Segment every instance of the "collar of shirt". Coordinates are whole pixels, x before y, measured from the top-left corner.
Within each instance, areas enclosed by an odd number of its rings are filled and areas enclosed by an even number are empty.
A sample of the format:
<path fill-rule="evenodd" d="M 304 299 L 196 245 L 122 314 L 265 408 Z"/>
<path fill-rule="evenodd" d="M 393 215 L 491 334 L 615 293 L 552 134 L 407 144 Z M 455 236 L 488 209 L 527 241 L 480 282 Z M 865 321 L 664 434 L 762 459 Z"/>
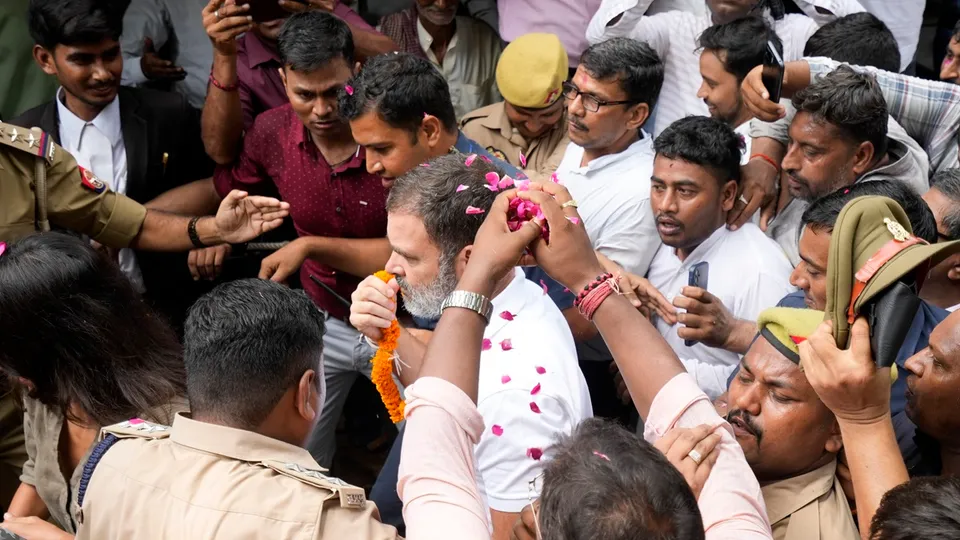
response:
<path fill-rule="evenodd" d="M 252 68 L 271 62 L 280 65 L 281 59 L 275 47 L 268 46 L 260 36 L 253 32 L 247 32 L 237 45 L 245 48 L 249 66 Z"/>
<path fill-rule="evenodd" d="M 571 158 L 575 160 L 571 168 L 572 172 L 585 176 L 589 176 L 595 174 L 612 165 L 640 154 L 649 153 L 652 149 L 653 140 L 645 131 L 641 130 L 641 138 L 633 143 L 627 148 L 621 152 L 602 156 L 591 161 L 585 166 L 580 166 L 585 149 L 571 142 L 570 150 L 567 151 Z"/>
<path fill-rule="evenodd" d="M 214 454 L 241 461 L 258 463 L 267 460 L 273 460 L 293 463 L 309 469 L 323 470 L 305 449 L 250 431 L 192 420 L 183 414 L 179 414 L 175 417 L 169 437 L 174 443 L 203 452 Z"/>
<path fill-rule="evenodd" d="M 440 65 L 435 54 L 431 49 L 434 39 L 424 27 L 418 16 L 416 23 L 418 39 L 423 50 L 427 55 L 430 61 L 436 65 Z M 460 21 L 461 17 L 455 18 L 456 29 L 446 49 L 444 56 L 444 64 L 448 59 L 452 57 L 458 43 L 461 30 L 465 25 Z"/>
<path fill-rule="evenodd" d="M 294 112 L 293 112 L 291 126 L 291 141 L 303 150 L 309 152 L 315 152 L 317 157 L 325 162 L 332 170 L 334 174 L 339 174 L 348 169 L 361 167 L 365 169 L 365 151 L 362 146 L 358 145 L 356 152 L 347 160 L 338 164 L 332 164 L 328 162 L 310 136 L 308 129 L 304 126 Z"/>
<path fill-rule="evenodd" d="M 712 251 L 730 232 L 724 225 L 716 230 L 704 241 L 693 250 L 680 264 L 681 269 L 688 267 L 707 259 Z M 663 249 L 669 249 L 669 253 L 678 260 L 680 260 L 676 253 L 676 248 L 671 248 L 667 246 Z"/>
<path fill-rule="evenodd" d="M 64 91 L 62 87 L 58 90 L 56 102 L 60 124 L 59 128 L 64 147 L 74 146 L 79 140 L 83 130 L 88 122 L 81 119 L 68 109 L 64 102 Z M 105 136 L 110 140 L 111 144 L 115 145 L 122 141 L 122 135 L 119 105 L 119 96 L 116 96 L 113 101 L 109 104 L 90 122 Z M 73 145 L 67 144 L 69 140 Z"/>
<path fill-rule="evenodd" d="M 524 292 L 524 287 L 526 279 L 522 270 L 515 267 L 513 277 L 507 287 L 492 299 L 492 313 L 491 320 L 483 334 L 487 337 L 495 336 L 509 321 L 499 314 L 507 312 L 515 316 L 522 311 L 527 302 L 527 298 Z"/>
<path fill-rule="evenodd" d="M 775 524 L 807 505 L 813 502 L 833 489 L 836 472 L 837 460 L 833 460 L 813 471 L 791 478 L 769 484 L 761 487 L 770 523 Z"/>
<path fill-rule="evenodd" d="M 515 133 L 519 135 L 510 121 L 505 111 L 505 102 L 501 102 L 492 106 L 491 113 L 480 121 L 481 125 L 489 129 L 499 131 L 502 137 L 509 140 L 513 139 Z M 525 144 L 527 142 L 521 137 L 519 137 Z"/>

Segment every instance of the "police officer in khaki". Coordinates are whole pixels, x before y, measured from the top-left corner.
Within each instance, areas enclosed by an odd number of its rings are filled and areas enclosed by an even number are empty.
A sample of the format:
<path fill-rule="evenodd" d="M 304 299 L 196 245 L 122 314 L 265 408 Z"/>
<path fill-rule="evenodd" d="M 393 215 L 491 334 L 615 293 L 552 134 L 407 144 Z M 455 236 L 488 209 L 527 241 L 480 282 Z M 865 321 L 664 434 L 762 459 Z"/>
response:
<path fill-rule="evenodd" d="M 365 500 L 364 491 L 327 475 L 303 447 L 324 405 L 323 347 L 324 317 L 303 293 L 269 281 L 249 279 L 222 284 L 193 305 L 185 326 L 185 358 L 190 415 L 178 414 L 171 428 L 136 420 L 105 428 L 91 458 L 89 481 L 78 488 L 78 540 L 120 540 L 156 538 L 190 540 L 253 538 L 272 539 L 377 540 L 398 538 L 396 529 L 380 522 L 376 505 Z"/>
<path fill-rule="evenodd" d="M 239 191 L 232 192 L 222 203 L 216 217 L 189 217 L 149 210 L 125 196 L 109 191 L 104 183 L 90 172 L 79 167 L 73 158 L 40 130 L 0 123 L 0 242 L 11 242 L 38 231 L 48 231 L 53 227 L 83 234 L 110 248 L 135 247 L 139 249 L 163 251 L 186 251 L 197 246 L 246 242 L 280 225 L 290 206 L 273 198 L 249 196 Z M 0 506 L 5 509 L 19 484 L 20 469 L 26 459 L 22 426 L 22 412 L 17 405 L 8 384 L 0 376 L 0 491 Z"/>
<path fill-rule="evenodd" d="M 555 34 L 533 33 L 519 37 L 507 46 L 501 54 L 496 71 L 497 84 L 505 101 L 484 107 L 465 115 L 461 121 L 461 129 L 470 138 L 486 148 L 490 153 L 522 169 L 532 180 L 547 180 L 559 165 L 568 144 L 566 108 L 562 93 L 562 85 L 568 77 L 568 55 Z"/>

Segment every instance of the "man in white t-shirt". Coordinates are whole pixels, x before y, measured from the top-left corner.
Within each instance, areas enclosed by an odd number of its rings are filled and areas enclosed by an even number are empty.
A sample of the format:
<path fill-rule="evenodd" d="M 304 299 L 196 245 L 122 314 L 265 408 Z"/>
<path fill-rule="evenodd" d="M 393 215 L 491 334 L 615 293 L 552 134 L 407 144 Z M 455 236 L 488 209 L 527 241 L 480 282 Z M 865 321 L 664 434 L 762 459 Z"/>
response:
<path fill-rule="evenodd" d="M 715 118 L 692 116 L 677 121 L 663 132 L 654 143 L 656 155 L 651 183 L 651 203 L 658 232 L 664 244 L 652 262 L 648 275 L 648 281 L 679 309 L 678 324 L 672 326 L 658 318 L 657 328 L 707 395 L 714 399 L 725 391 L 727 380 L 754 338 L 755 328 L 741 336 L 737 331 L 719 339 L 725 329 L 716 327 L 716 321 L 728 321 L 732 318 L 754 321 L 763 309 L 775 306 L 780 299 L 793 290 L 789 280 L 792 268 L 777 244 L 752 223 L 733 232 L 726 228 L 725 219 L 736 198 L 740 173 L 740 154 L 743 144 L 731 127 Z M 688 286 L 691 273 L 697 273 L 699 286 Z"/>
<path fill-rule="evenodd" d="M 772 43 L 782 58 L 783 50 L 782 42 L 766 20 L 758 17 L 748 17 L 724 24 L 717 24 L 706 29 L 699 37 L 698 44 L 702 50 L 699 61 L 702 84 L 697 94 L 707 106 L 710 116 L 728 124 L 744 139 L 745 145 L 740 165 L 745 165 L 752 159 L 764 159 L 750 154 L 751 140 L 749 136 L 750 121 L 753 117 L 752 112 L 743 104 L 740 88 L 742 81 L 753 68 L 764 63 L 767 56 L 768 42 Z M 778 168 L 775 163 L 770 163 L 771 168 Z"/>
<path fill-rule="evenodd" d="M 475 450 L 482 494 L 488 504 L 495 538 L 506 537 L 529 498 L 529 483 L 539 475 L 558 436 L 568 433 L 592 412 L 588 389 L 578 366 L 573 338 L 564 317 L 542 287 L 526 279 L 519 268 L 495 285 L 491 319 L 485 331 L 478 386 L 478 406 L 486 428 Z M 377 340 L 396 317 L 396 301 L 401 291 L 407 312 L 425 319 L 439 319 L 445 298 L 454 290 L 471 254 L 473 240 L 498 192 L 491 190 L 486 175 L 497 171 L 493 164 L 477 157 L 450 153 L 399 176 L 389 194 L 387 236 L 393 251 L 385 269 L 397 276 L 387 284 L 372 276 L 363 281 L 352 296 L 350 322 L 370 340 Z M 397 348 L 397 374 L 404 386 L 416 381 L 426 344 L 402 327 Z"/>

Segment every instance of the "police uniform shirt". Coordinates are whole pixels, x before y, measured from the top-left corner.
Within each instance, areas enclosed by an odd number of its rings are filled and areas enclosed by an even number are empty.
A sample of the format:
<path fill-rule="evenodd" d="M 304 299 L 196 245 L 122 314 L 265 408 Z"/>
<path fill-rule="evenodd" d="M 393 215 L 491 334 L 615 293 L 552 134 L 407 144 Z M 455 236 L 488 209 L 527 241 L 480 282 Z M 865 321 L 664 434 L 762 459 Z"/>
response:
<path fill-rule="evenodd" d="M 540 137 L 528 143 L 512 125 L 505 111 L 505 102 L 500 102 L 479 109 L 465 115 L 461 123 L 463 132 L 470 138 L 482 146 L 490 153 L 522 169 L 532 180 L 539 181 L 546 180 L 557 170 L 569 141 L 567 127 L 566 113 L 552 129 Z M 526 168 L 522 163 L 520 157 L 522 152 L 526 160 Z"/>
<path fill-rule="evenodd" d="M 69 479 L 65 478 L 61 471 L 59 443 L 64 432 L 65 417 L 58 408 L 45 405 L 34 399 L 24 396 L 23 401 L 24 432 L 28 458 L 23 467 L 20 479 L 23 483 L 34 486 L 56 524 L 71 534 L 76 531 L 75 515 L 76 511 L 77 491 L 85 464 L 89 460 L 93 447 L 87 450 L 77 467 L 73 470 Z M 168 423 L 173 420 L 175 414 L 188 409 L 187 400 L 180 398 L 165 406 L 161 406 L 141 413 L 141 417 L 151 422 Z"/>
<path fill-rule="evenodd" d="M 106 451 L 94 470 L 81 503 L 77 540 L 125 540 L 133 538 L 207 539 L 211 538 L 363 540 L 396 539 L 397 530 L 380 522 L 376 506 L 364 498 L 363 490 L 326 475 L 306 450 L 254 432 L 196 421 L 179 414 L 170 429 L 139 426 L 112 426 L 103 431 L 124 438 Z"/>
<path fill-rule="evenodd" d="M 860 536 L 847 500 L 836 476 L 836 459 L 811 472 L 792 478 L 766 485 L 761 488 L 775 540 L 858 540 Z"/>
<path fill-rule="evenodd" d="M 131 199 L 108 190 L 103 182 L 90 172 L 81 169 L 73 158 L 40 130 L 0 123 L 0 218 L 0 241 L 12 241 L 38 231 L 37 216 L 36 169 L 38 160 L 42 160 L 46 175 L 46 205 L 50 223 L 58 227 L 87 235 L 104 245 L 120 248 L 129 246 L 140 230 L 146 215 L 146 209 Z"/>

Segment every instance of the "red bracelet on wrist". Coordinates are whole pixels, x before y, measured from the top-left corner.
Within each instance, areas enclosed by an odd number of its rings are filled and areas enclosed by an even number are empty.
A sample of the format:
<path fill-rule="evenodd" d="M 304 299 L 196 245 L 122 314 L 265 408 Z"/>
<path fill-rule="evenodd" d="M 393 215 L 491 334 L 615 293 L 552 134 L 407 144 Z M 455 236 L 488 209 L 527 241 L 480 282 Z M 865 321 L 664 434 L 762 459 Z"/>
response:
<path fill-rule="evenodd" d="M 581 315 L 588 320 L 592 320 L 595 313 L 599 307 L 610 295 L 615 293 L 620 294 L 620 290 L 618 284 L 619 276 L 615 277 L 610 273 L 606 273 L 599 276 L 593 281 L 584 287 L 583 291 L 579 293 L 574 303 Z"/>
<path fill-rule="evenodd" d="M 776 169 L 778 173 L 781 171 L 781 167 L 770 157 L 764 154 L 759 153 L 751 154 L 750 161 L 756 158 L 762 159 L 763 160 L 770 164 Z"/>
<path fill-rule="evenodd" d="M 225 85 L 220 83 L 214 76 L 212 72 L 209 77 L 210 83 L 215 87 L 225 92 L 233 92 L 238 90 L 238 84 L 236 83 L 229 85 Z"/>

